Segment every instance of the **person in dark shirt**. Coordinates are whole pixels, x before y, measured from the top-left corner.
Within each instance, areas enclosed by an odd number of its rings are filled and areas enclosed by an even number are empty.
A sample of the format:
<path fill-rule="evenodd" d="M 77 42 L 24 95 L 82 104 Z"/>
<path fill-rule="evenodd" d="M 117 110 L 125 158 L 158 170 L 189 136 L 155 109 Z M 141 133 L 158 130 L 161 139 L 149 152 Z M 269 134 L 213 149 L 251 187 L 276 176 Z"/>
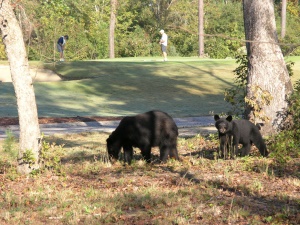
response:
<path fill-rule="evenodd" d="M 66 43 L 66 41 L 69 39 L 68 35 L 63 35 L 65 36 L 62 36 L 58 39 L 57 44 L 57 49 L 60 54 L 60 61 L 64 61 L 64 50 Z"/>

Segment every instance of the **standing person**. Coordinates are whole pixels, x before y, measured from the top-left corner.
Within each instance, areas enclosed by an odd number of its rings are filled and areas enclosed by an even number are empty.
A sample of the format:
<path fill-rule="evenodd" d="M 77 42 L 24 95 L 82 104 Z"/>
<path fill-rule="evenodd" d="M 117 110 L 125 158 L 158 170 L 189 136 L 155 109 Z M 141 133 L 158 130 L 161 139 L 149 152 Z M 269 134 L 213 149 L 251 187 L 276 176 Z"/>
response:
<path fill-rule="evenodd" d="M 161 50 L 163 54 L 164 60 L 165 61 L 167 61 L 167 47 L 168 37 L 166 33 L 165 34 L 164 30 L 160 30 L 160 34 L 162 35 L 160 40 L 159 43 L 161 46 Z"/>
<path fill-rule="evenodd" d="M 60 51 L 60 61 L 64 61 L 64 50 L 66 43 L 66 42 L 69 38 L 68 35 L 63 35 L 65 36 L 62 36 L 58 39 L 57 44 L 57 48 L 59 53 Z"/>

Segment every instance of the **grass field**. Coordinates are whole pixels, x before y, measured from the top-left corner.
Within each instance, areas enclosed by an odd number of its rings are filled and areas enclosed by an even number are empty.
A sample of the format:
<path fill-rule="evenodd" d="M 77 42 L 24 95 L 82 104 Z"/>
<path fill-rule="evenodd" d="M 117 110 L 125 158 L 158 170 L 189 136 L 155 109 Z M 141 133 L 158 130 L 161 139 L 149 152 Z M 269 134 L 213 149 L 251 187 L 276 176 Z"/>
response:
<path fill-rule="evenodd" d="M 54 70 L 63 78 L 63 82 L 34 83 L 39 116 L 54 117 L 85 116 L 122 116 L 135 114 L 154 109 L 159 109 L 167 112 L 176 117 L 199 116 L 208 115 L 212 112 L 217 113 L 227 112 L 229 106 L 224 100 L 224 89 L 232 86 L 234 75 L 232 71 L 237 67 L 234 59 L 220 60 L 192 58 L 170 58 L 170 62 L 164 62 L 159 58 L 126 58 L 122 59 L 91 61 L 67 62 L 55 65 L 51 64 L 41 65 Z M 0 116 L 17 116 L 16 103 L 12 83 L 1 83 L 0 96 L 1 107 Z M 300 57 L 294 57 L 289 60 L 295 61 L 293 81 L 300 78 Z M 30 64 L 36 66 L 37 61 Z"/>

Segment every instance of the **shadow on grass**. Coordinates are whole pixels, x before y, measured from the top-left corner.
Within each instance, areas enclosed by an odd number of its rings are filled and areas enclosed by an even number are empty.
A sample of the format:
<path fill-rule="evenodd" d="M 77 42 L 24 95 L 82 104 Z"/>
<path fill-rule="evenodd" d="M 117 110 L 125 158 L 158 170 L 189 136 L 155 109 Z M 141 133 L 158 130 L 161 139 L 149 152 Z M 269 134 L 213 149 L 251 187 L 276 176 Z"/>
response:
<path fill-rule="evenodd" d="M 212 62 L 208 65 L 200 61 L 200 62 L 155 62 L 146 63 L 136 62 L 70 62 L 59 65 L 56 71 L 69 81 L 46 83 L 34 83 L 39 115 L 40 116 L 54 117 L 67 116 L 88 116 L 92 115 L 105 116 L 122 116 L 131 115 L 148 111 L 153 109 L 157 109 L 168 112 L 171 116 L 181 117 L 205 115 L 209 115 L 210 111 L 217 113 L 226 112 L 229 106 L 224 100 L 224 89 L 228 87 L 232 86 L 232 77 L 228 76 L 222 76 L 223 67 L 218 71 L 215 69 L 225 65 Z M 10 86 L 6 88 L 6 101 L 2 95 L 0 99 L 7 102 L 10 96 L 14 96 L 13 88 Z M 12 115 L 16 114 L 16 105 L 10 103 L 3 113 L 8 112 Z"/>
<path fill-rule="evenodd" d="M 286 196 L 286 198 L 278 196 L 279 197 L 269 197 L 266 195 L 260 194 L 260 191 L 247 187 L 243 185 L 238 185 L 234 184 L 230 185 L 223 181 L 216 179 L 203 180 L 198 178 L 195 174 L 191 173 L 187 170 L 177 171 L 168 167 L 163 170 L 165 171 L 169 171 L 180 176 L 180 178 L 188 181 L 195 184 L 203 184 L 211 188 L 214 188 L 220 190 L 228 196 L 233 196 L 228 199 L 234 207 L 239 207 L 244 209 L 248 211 L 252 215 L 257 215 L 261 216 L 265 218 L 276 215 L 280 219 L 285 219 L 282 221 L 288 221 L 292 224 L 299 224 L 300 220 L 299 216 L 300 208 L 299 201 L 291 199 Z M 211 197 L 213 198 L 217 196 Z"/>

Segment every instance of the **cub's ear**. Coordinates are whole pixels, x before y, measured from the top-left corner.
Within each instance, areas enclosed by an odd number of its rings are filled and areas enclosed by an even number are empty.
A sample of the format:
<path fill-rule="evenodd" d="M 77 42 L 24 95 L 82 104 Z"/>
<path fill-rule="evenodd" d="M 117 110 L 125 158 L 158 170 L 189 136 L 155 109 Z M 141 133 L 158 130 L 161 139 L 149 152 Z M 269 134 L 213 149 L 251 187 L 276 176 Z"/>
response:
<path fill-rule="evenodd" d="M 232 116 L 230 115 L 225 119 L 230 122 L 232 121 Z"/>
<path fill-rule="evenodd" d="M 219 115 L 214 115 L 214 120 L 216 121 L 220 119 Z"/>
<path fill-rule="evenodd" d="M 107 143 L 111 143 L 112 141 L 111 142 L 111 137 L 109 136 L 106 140 Z"/>

